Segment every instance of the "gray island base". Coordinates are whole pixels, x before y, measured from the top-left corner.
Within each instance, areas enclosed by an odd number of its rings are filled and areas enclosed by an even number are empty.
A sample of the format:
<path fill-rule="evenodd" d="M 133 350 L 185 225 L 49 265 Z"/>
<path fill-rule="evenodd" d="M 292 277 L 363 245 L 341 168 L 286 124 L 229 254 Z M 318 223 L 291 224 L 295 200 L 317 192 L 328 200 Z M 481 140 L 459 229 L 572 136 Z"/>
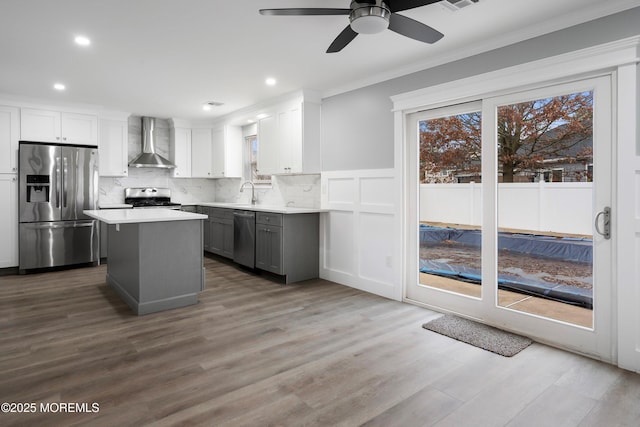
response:
<path fill-rule="evenodd" d="M 154 221 L 143 218 L 138 221 L 134 218 L 113 218 L 119 214 L 113 210 L 106 211 L 84 211 L 89 215 L 108 223 L 108 245 L 107 282 L 130 307 L 138 315 L 142 315 L 197 304 L 199 294 L 205 287 L 205 273 L 203 265 L 202 215 L 176 211 L 170 214 L 171 218 L 158 218 Z M 128 216 L 139 215 L 140 210 L 129 210 Z"/>
<path fill-rule="evenodd" d="M 109 225 L 108 234 L 109 257 L 107 267 L 107 283 L 120 295 L 136 314 L 141 315 L 196 304 L 198 300 L 198 294 L 204 289 L 205 275 L 203 267 L 202 234 L 201 221 L 163 222 Z"/>

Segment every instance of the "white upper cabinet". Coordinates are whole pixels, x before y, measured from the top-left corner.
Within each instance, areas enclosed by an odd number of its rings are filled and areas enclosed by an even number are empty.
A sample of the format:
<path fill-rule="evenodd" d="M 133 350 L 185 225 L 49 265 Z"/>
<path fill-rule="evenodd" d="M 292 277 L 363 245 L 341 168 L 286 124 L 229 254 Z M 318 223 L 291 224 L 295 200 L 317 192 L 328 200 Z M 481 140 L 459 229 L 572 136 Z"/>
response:
<path fill-rule="evenodd" d="M 122 119 L 107 119 L 101 118 L 99 121 L 99 129 L 100 127 L 98 148 L 99 154 L 99 176 L 128 176 L 128 123 L 126 118 Z"/>
<path fill-rule="evenodd" d="M 98 142 L 98 118 L 94 115 L 43 110 L 23 108 L 21 112 L 20 126 L 21 132 L 21 139 L 28 141 L 53 142 L 71 144 L 77 144 L 97 146 Z"/>
<path fill-rule="evenodd" d="M 62 134 L 61 133 L 63 142 L 77 144 L 97 145 L 98 136 L 97 138 L 98 121 L 97 116 L 84 114 L 69 113 L 61 112 Z"/>
<path fill-rule="evenodd" d="M 192 177 L 192 150 L 191 129 L 182 127 L 170 127 L 170 149 L 171 161 L 177 166 L 172 171 L 172 176 L 176 178 L 187 178 Z"/>
<path fill-rule="evenodd" d="M 0 235 L 2 235 L 2 239 L 0 239 L 0 268 L 14 267 L 18 265 L 18 183 L 16 174 L 0 174 L 0 197 L 3 202 L 0 206 Z"/>
<path fill-rule="evenodd" d="M 212 130 L 209 128 L 197 128 L 191 130 L 191 167 L 192 177 L 199 177 L 212 178 Z"/>
<path fill-rule="evenodd" d="M 27 141 L 57 142 L 61 142 L 61 113 L 56 111 L 38 110 L 22 108 L 21 113 L 21 119 L 20 123 L 21 131 L 21 139 Z"/>
<path fill-rule="evenodd" d="M 238 126 L 227 125 L 222 128 L 213 130 L 212 137 L 212 176 L 217 178 L 224 177 L 242 177 L 242 145 L 243 141 L 241 128 Z"/>
<path fill-rule="evenodd" d="M 173 177 L 182 178 L 188 177 L 199 178 L 209 178 L 242 177 L 242 152 L 243 145 L 242 131 L 240 126 L 225 125 L 221 127 L 193 127 L 189 121 L 178 119 L 170 119 L 170 137 L 171 159 L 177 166 L 173 171 Z"/>
<path fill-rule="evenodd" d="M 280 141 L 279 136 L 278 113 L 272 113 L 270 114 L 266 113 L 267 115 L 258 120 L 258 150 L 257 167 L 259 175 L 268 175 L 281 173 L 279 163 L 280 150 L 279 147 Z"/>
<path fill-rule="evenodd" d="M 281 113 L 281 122 L 284 126 L 282 137 L 280 144 L 280 152 L 279 156 L 281 173 L 299 173 L 303 172 L 303 161 L 302 156 L 303 152 L 302 115 L 302 105 L 297 105 Z"/>
<path fill-rule="evenodd" d="M 19 131 L 19 109 L 15 107 L 0 106 L 0 173 L 17 173 L 18 165 Z"/>
<path fill-rule="evenodd" d="M 224 177 L 225 173 L 225 149 L 224 145 L 225 141 L 225 133 L 224 128 L 220 129 L 216 129 L 212 131 L 212 177 Z"/>
<path fill-rule="evenodd" d="M 305 102 L 301 101 L 279 105 L 264 117 L 258 121 L 258 168 L 260 174 L 316 173 L 320 172 L 320 103 Z"/>

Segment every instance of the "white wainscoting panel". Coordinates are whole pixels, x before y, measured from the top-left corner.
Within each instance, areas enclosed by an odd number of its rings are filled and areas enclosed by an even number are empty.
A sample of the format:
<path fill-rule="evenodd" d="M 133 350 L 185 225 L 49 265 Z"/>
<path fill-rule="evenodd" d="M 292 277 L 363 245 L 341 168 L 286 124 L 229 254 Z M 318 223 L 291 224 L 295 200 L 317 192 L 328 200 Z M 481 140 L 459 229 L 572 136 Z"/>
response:
<path fill-rule="evenodd" d="M 358 262 L 359 272 L 359 277 L 373 283 L 378 283 L 382 285 L 393 285 L 394 278 L 393 260 L 394 256 L 393 252 L 394 248 L 393 245 L 395 229 L 394 224 L 395 219 L 393 215 L 361 212 L 359 223 L 359 238 L 360 248 L 358 252 L 359 256 Z"/>
<path fill-rule="evenodd" d="M 349 177 L 347 178 L 338 178 L 327 181 L 327 189 L 326 193 L 327 198 L 326 202 L 337 209 L 352 210 L 354 203 L 356 191 L 356 183 L 354 178 Z M 321 177 L 321 186 L 325 179 Z"/>
<path fill-rule="evenodd" d="M 321 178 L 321 207 L 330 211 L 321 216 L 321 237 L 320 274 L 322 278 L 396 300 L 401 300 L 402 288 L 400 263 L 401 245 L 401 220 L 399 213 L 401 190 L 399 182 L 393 169 L 339 171 L 323 172 Z"/>
<path fill-rule="evenodd" d="M 394 180 L 388 177 L 382 178 L 377 177 L 367 178 L 363 177 L 359 179 L 360 185 L 360 202 L 361 210 L 380 211 L 384 211 L 390 214 L 393 214 L 395 210 L 394 199 Z"/>
<path fill-rule="evenodd" d="M 356 247 L 355 242 L 355 226 L 354 222 L 355 216 L 353 212 L 347 211 L 335 211 L 325 216 L 325 244 L 324 249 L 325 261 L 323 265 L 331 266 L 331 270 L 341 275 L 353 276 L 355 272 L 355 262 L 356 260 L 354 251 Z"/>

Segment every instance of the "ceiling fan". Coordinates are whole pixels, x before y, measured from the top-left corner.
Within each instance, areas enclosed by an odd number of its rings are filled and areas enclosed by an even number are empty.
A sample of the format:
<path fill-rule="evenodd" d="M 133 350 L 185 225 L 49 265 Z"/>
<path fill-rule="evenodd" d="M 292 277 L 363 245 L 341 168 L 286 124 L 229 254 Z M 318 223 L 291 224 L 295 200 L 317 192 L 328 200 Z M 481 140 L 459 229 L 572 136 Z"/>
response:
<path fill-rule="evenodd" d="M 352 0 L 349 8 L 298 8 L 260 9 L 259 14 L 264 15 L 297 16 L 306 15 L 349 15 L 350 24 L 337 37 L 328 48 L 327 53 L 339 52 L 359 34 L 372 34 L 381 32 L 388 29 L 402 35 L 426 43 L 433 43 L 441 39 L 444 35 L 435 29 L 417 21 L 397 13 L 403 11 L 439 2 L 440 0 Z"/>

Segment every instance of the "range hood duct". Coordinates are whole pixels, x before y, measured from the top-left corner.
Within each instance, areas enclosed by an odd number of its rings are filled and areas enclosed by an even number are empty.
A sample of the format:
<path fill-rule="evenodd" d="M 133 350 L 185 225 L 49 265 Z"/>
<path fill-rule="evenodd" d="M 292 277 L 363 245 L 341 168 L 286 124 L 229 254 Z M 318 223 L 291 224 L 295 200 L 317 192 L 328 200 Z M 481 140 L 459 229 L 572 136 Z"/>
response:
<path fill-rule="evenodd" d="M 176 166 L 166 159 L 155 153 L 154 133 L 155 119 L 151 117 L 141 117 L 142 127 L 142 153 L 129 163 L 129 167 L 146 168 L 175 168 Z"/>

